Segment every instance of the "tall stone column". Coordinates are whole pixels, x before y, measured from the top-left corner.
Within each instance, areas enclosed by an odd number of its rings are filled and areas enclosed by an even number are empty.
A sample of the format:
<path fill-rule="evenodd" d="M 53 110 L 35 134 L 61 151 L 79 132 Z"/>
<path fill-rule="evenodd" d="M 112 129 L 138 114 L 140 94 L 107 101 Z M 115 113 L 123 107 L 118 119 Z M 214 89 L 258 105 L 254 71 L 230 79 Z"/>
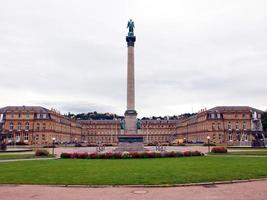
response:
<path fill-rule="evenodd" d="M 134 35 L 134 23 L 131 19 L 128 22 L 127 28 L 129 28 L 128 36 L 126 36 L 127 48 L 128 52 L 127 56 L 127 109 L 125 112 L 125 120 L 124 135 L 119 135 L 118 138 L 118 147 L 113 151 L 118 152 L 143 152 L 145 151 L 144 146 L 143 140 L 143 136 L 137 134 L 137 113 L 135 109 L 135 89 L 134 56 L 134 46 L 136 39 Z"/>
<path fill-rule="evenodd" d="M 127 109 L 125 112 L 125 134 L 136 134 L 137 132 L 137 113 L 135 109 L 135 87 L 134 58 L 134 46 L 136 39 L 136 38 L 133 31 L 134 25 L 132 24 L 129 28 L 128 36 L 126 36 L 127 47 L 128 51 L 127 64 Z"/>

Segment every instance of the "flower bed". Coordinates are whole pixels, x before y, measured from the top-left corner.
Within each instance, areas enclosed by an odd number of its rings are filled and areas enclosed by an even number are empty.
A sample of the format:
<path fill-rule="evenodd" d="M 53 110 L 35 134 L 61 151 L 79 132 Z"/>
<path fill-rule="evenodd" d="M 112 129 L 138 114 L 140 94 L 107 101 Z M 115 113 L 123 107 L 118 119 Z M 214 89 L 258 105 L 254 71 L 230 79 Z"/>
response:
<path fill-rule="evenodd" d="M 224 147 L 213 147 L 211 151 L 213 153 L 227 153 L 227 149 Z"/>
<path fill-rule="evenodd" d="M 127 159 L 146 158 L 158 158 L 177 157 L 182 157 L 199 156 L 203 156 L 204 154 L 198 151 L 175 152 L 174 151 L 170 152 L 139 152 L 134 152 L 128 153 L 130 152 L 114 153 L 109 152 L 105 153 L 63 153 L 61 154 L 61 158 L 65 158 L 80 159 Z"/>

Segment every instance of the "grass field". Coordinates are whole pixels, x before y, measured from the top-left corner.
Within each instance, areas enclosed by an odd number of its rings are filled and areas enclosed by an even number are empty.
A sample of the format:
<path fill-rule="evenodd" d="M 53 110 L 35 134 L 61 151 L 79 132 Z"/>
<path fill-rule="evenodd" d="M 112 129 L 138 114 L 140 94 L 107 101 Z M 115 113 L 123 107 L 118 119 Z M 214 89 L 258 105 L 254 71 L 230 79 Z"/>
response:
<path fill-rule="evenodd" d="M 1 174 L 0 179 L 0 183 L 27 184 L 75 184 L 98 185 L 117 185 L 140 184 L 172 184 L 198 182 L 217 181 L 244 179 L 260 178 L 267 177 L 267 158 L 251 157 L 190 157 L 186 158 L 170 158 L 148 159 L 142 159 L 102 160 L 62 159 L 56 160 L 34 161 L 24 161 L 8 163 L 0 163 L 0 168 Z"/>
<path fill-rule="evenodd" d="M 259 151 L 240 151 L 232 152 L 224 153 L 222 154 L 221 155 L 257 155 L 267 156 L 267 151 L 263 151 L 257 150 Z M 219 154 L 216 154 L 217 155 L 219 155 L 220 155 L 221 154 Z M 212 154 L 214 155 L 216 155 L 214 154 Z"/>
<path fill-rule="evenodd" d="M 0 154 L 0 160 L 4 160 L 17 159 L 23 159 L 38 158 L 43 158 L 48 156 L 36 156 L 33 154 Z M 48 157 L 53 157 L 51 156 L 50 156 Z"/>

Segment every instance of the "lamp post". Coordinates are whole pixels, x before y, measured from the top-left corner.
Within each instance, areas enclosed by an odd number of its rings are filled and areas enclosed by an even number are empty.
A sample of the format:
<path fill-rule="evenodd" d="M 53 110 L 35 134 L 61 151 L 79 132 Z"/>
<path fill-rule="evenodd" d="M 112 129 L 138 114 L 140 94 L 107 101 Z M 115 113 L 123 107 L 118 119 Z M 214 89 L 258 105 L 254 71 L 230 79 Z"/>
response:
<path fill-rule="evenodd" d="M 208 144 L 208 153 L 210 153 L 210 136 L 207 136 Z"/>
<path fill-rule="evenodd" d="M 52 139 L 53 143 L 52 150 L 52 154 L 54 157 L 54 152 L 55 142 L 56 138 L 54 136 Z"/>

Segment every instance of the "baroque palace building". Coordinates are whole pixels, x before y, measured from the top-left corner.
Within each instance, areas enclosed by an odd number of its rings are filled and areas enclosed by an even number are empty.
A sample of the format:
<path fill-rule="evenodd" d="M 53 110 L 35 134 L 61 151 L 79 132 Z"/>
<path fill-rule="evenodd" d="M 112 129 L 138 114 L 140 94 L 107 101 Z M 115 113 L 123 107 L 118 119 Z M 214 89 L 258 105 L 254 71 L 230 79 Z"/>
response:
<path fill-rule="evenodd" d="M 5 139 L 8 143 L 21 142 L 31 144 L 51 144 L 54 137 L 58 143 L 65 143 L 84 142 L 93 145 L 100 143 L 112 145 L 116 145 L 118 141 L 118 136 L 124 134 L 124 125 L 122 121 L 118 120 L 75 120 L 61 114 L 53 109 L 50 110 L 39 106 L 9 106 L 0 109 L 0 129 L 1 137 Z M 245 106 L 225 106 L 221 107 L 216 107 L 209 110 L 204 110 L 190 117 L 184 118 L 180 118 L 177 120 L 140 120 L 138 126 L 138 134 L 142 135 L 146 144 L 167 143 L 172 143 L 175 139 L 186 140 L 187 142 L 198 143 L 207 142 L 207 136 L 210 136 L 212 143 L 216 143 L 232 145 L 249 145 L 253 139 L 253 132 L 258 131 L 262 131 L 261 118 L 263 111 L 253 108 Z"/>
<path fill-rule="evenodd" d="M 203 110 L 195 115 L 185 119 L 181 119 L 177 125 L 178 138 L 184 138 L 189 141 L 196 142 L 207 142 L 207 136 L 209 136 L 212 143 L 220 144 L 237 145 L 249 145 L 253 139 L 253 133 L 263 131 L 261 121 L 261 115 L 263 111 L 250 107 L 246 106 L 224 106 L 220 107 L 215 107 L 211 109 L 207 110 Z"/>

